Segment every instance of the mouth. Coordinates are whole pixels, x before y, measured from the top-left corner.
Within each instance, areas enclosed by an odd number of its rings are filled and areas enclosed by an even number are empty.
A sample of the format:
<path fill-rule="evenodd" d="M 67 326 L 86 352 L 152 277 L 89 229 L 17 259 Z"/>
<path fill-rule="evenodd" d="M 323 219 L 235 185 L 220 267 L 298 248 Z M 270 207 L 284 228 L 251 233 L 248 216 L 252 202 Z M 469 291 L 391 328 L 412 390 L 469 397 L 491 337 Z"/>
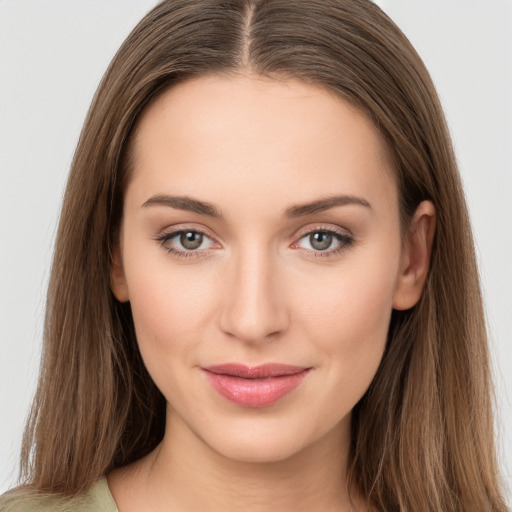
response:
<path fill-rule="evenodd" d="M 235 363 L 230 363 L 221 365 L 210 366 L 201 368 L 211 386 L 223 397 L 240 406 L 255 408 L 268 406 L 276 402 L 299 386 L 312 368 L 271 363 L 253 367 Z"/>

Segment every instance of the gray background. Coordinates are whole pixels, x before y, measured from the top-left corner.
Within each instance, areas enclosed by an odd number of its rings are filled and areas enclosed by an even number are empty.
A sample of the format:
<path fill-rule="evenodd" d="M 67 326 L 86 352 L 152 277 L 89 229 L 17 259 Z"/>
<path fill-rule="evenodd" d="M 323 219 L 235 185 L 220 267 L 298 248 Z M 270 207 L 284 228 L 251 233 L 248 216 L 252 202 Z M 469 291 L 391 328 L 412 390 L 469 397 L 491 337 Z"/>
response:
<path fill-rule="evenodd" d="M 58 212 L 68 169 L 84 117 L 98 82 L 117 48 L 141 16 L 155 4 L 155 0 L 0 0 L 0 411 L 0 493 L 14 484 L 22 429 L 36 382 L 39 356 L 45 293 Z M 424 59 L 438 88 L 450 125 L 471 211 L 485 296 L 497 388 L 499 453 L 509 489 L 512 478 L 512 65 L 512 0 L 380 0 L 380 4 L 405 32 Z"/>

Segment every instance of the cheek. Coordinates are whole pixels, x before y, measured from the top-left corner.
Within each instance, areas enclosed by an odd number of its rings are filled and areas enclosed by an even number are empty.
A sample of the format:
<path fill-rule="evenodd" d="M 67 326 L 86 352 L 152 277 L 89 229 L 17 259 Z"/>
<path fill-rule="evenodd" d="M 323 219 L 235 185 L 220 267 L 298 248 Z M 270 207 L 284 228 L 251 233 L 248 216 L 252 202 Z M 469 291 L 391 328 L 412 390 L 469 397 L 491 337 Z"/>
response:
<path fill-rule="evenodd" d="M 152 281 L 152 276 L 140 276 L 140 279 L 132 279 L 130 287 L 130 301 L 137 321 L 146 328 L 162 334 L 166 332 L 182 331 L 186 332 L 196 326 L 201 318 L 199 312 L 205 309 L 208 295 L 203 287 L 193 282 L 182 282 L 184 279 L 174 279 L 173 274 L 163 273 L 156 281 Z"/>
<path fill-rule="evenodd" d="M 371 337 L 372 333 L 387 331 L 390 316 L 392 308 L 395 280 L 393 268 L 389 266 L 381 269 L 374 265 L 372 269 L 364 266 L 343 269 L 335 271 L 338 275 L 318 279 L 309 286 L 303 287 L 303 292 L 297 295 L 302 305 L 300 309 L 301 317 L 308 320 L 312 332 L 323 332 L 324 336 L 319 337 L 331 341 L 336 338 L 349 340 L 356 346 Z"/>
<path fill-rule="evenodd" d="M 322 358 L 321 363 L 328 371 L 331 387 L 338 394 L 335 398 L 342 396 L 346 399 L 348 408 L 353 407 L 368 388 L 378 368 L 385 348 L 392 309 L 393 297 L 397 268 L 397 258 L 393 255 L 387 260 L 381 257 L 377 264 L 347 265 L 346 269 L 336 270 L 337 275 L 306 287 L 307 293 L 302 293 L 301 300 L 303 306 L 301 310 L 302 323 L 301 328 L 308 333 L 308 339 L 315 340 L 315 344 Z"/>
<path fill-rule="evenodd" d="M 164 253 L 161 259 L 141 263 L 142 258 L 137 258 L 136 253 L 131 261 L 125 261 L 125 269 L 129 290 L 130 301 L 138 343 L 147 368 L 158 385 L 159 374 L 166 374 L 168 379 L 184 362 L 186 367 L 194 366 L 198 362 L 199 342 L 212 314 L 212 280 L 192 266 L 177 267 L 169 264 L 168 255 Z"/>

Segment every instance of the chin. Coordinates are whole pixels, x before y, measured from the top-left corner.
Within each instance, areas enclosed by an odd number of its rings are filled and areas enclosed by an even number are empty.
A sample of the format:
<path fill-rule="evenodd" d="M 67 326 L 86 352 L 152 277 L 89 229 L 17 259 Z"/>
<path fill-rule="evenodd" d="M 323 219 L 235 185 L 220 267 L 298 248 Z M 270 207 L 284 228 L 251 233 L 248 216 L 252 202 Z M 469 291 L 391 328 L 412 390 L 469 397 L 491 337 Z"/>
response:
<path fill-rule="evenodd" d="M 258 421 L 253 418 L 249 421 L 240 421 L 228 426 L 225 422 L 222 426 L 208 430 L 201 438 L 204 444 L 220 456 L 233 461 L 249 463 L 276 463 L 285 461 L 307 453 L 313 447 L 317 448 L 326 440 L 332 451 L 332 438 L 343 440 L 343 430 L 348 434 L 349 429 L 345 429 L 345 422 L 341 421 L 332 425 L 328 420 L 322 425 L 313 425 L 304 420 L 300 421 L 281 421 L 267 417 Z M 348 426 L 351 418 L 347 417 L 348 421 Z"/>
<path fill-rule="evenodd" d="M 291 458 L 301 452 L 304 447 L 298 443 L 294 443 L 291 439 L 287 442 L 283 440 L 281 436 L 277 436 L 273 439 L 254 439 L 250 440 L 244 439 L 235 439 L 231 438 L 229 444 L 223 442 L 223 446 L 215 446 L 210 444 L 210 448 L 214 449 L 216 453 L 227 459 L 238 462 L 260 464 L 282 462 Z"/>

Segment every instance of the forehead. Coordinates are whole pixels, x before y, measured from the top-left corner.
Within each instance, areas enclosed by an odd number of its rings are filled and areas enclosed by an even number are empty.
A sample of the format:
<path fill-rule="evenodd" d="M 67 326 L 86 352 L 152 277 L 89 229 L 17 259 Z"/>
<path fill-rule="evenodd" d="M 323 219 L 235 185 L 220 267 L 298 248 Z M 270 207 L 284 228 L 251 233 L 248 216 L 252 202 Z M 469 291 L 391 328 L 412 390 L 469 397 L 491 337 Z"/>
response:
<path fill-rule="evenodd" d="M 387 194 L 396 195 L 391 159 L 385 142 L 369 119 L 348 102 L 324 89 L 294 80 L 281 81 L 257 76 L 207 76 L 186 81 L 164 92 L 145 109 L 138 123 L 134 138 L 132 189 L 141 197 L 159 193 L 206 195 L 205 199 L 215 202 L 217 192 L 233 191 L 240 194 L 257 194 L 274 204 L 292 199 L 297 202 L 336 192 L 372 196 Z"/>

